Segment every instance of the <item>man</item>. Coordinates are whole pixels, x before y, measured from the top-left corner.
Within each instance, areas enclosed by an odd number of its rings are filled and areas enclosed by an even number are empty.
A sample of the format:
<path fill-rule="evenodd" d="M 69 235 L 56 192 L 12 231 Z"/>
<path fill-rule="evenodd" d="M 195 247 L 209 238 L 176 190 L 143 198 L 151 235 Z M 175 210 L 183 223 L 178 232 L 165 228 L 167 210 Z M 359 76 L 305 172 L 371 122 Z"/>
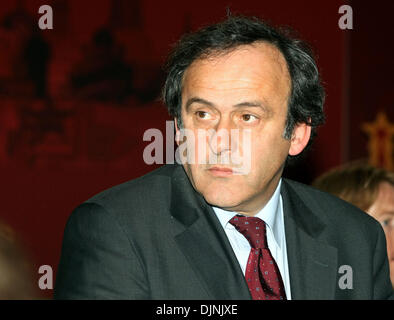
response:
<path fill-rule="evenodd" d="M 324 94 L 314 60 L 305 45 L 258 20 L 232 16 L 225 21 L 184 37 L 175 48 L 168 61 L 168 74 L 163 92 L 164 100 L 176 123 L 177 142 L 181 147 L 186 145 L 182 165 L 167 165 L 143 177 L 112 188 L 92 198 L 77 208 L 67 222 L 55 291 L 55 299 L 262 299 L 386 299 L 393 293 L 390 284 L 384 234 L 379 224 L 360 210 L 334 197 L 295 182 L 280 179 L 287 157 L 296 157 L 307 146 L 317 126 L 323 122 L 323 106 Z M 353 269 L 342 275 L 342 265 Z M 234 130 L 239 136 L 230 135 Z"/>
<path fill-rule="evenodd" d="M 346 201 L 351 203 L 369 214 L 381 223 L 386 236 L 387 247 L 390 269 L 390 276 L 393 287 L 394 285 L 394 173 L 381 168 L 377 168 L 362 161 L 355 161 L 329 171 L 315 180 L 313 184 L 318 189 L 335 195 Z"/>

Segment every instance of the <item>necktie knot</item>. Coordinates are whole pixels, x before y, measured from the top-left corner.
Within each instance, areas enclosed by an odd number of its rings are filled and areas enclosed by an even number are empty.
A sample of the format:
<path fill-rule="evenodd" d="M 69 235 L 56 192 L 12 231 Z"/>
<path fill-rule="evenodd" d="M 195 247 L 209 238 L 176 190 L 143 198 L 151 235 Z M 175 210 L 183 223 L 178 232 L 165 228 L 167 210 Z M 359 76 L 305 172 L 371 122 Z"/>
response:
<path fill-rule="evenodd" d="M 266 233 L 266 226 L 263 220 L 259 218 L 255 217 L 251 217 L 236 215 L 229 221 L 240 233 L 244 235 L 249 242 L 252 248 L 257 249 L 267 249 L 268 247 Z"/>

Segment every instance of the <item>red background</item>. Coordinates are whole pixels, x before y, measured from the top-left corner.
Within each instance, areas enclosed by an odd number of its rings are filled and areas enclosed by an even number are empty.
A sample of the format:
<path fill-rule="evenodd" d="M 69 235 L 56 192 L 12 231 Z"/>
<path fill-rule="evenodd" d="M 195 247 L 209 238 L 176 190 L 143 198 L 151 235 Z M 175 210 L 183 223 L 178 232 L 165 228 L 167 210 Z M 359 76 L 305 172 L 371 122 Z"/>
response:
<path fill-rule="evenodd" d="M 183 33 L 224 18 L 227 6 L 233 14 L 239 13 L 264 18 L 276 25 L 288 25 L 295 29 L 315 50 L 327 94 L 325 109 L 327 118 L 326 125 L 320 129 L 312 150 L 302 163 L 286 172 L 289 177 L 308 183 L 319 174 L 346 161 L 367 156 L 366 139 L 359 126 L 363 122 L 373 120 L 379 107 L 393 119 L 393 66 L 392 21 L 393 3 L 388 1 L 352 1 L 337 0 L 323 1 L 306 0 L 288 1 L 248 1 L 202 0 L 197 2 L 141 0 L 129 1 L 92 0 L 18 1 L 9 0 L 1 4 L 0 71 L 0 135 L 1 219 L 13 227 L 25 244 L 37 270 L 40 265 L 51 265 L 56 273 L 65 223 L 72 210 L 80 203 L 100 191 L 148 172 L 157 166 L 146 166 L 142 157 L 144 147 L 149 143 L 142 140 L 144 130 L 156 127 L 164 132 L 165 121 L 169 119 L 165 108 L 157 98 L 163 77 L 160 67 L 171 46 Z M 93 83 L 81 90 L 72 86 L 72 75 L 86 68 L 95 68 L 92 57 L 98 49 L 92 46 L 93 33 L 105 26 L 112 34 L 116 48 L 124 52 L 120 60 L 132 70 L 131 84 L 119 100 L 118 90 L 125 82 L 124 78 Z M 39 80 L 28 78 L 23 43 L 27 40 L 5 22 L 16 14 L 31 17 L 30 31 L 40 35 L 50 53 L 46 63 L 45 81 L 46 91 L 38 94 L 34 89 Z M 54 29 L 41 31 L 38 27 L 38 7 L 49 3 L 53 9 Z M 341 30 L 338 26 L 338 8 L 345 3 L 353 7 L 354 30 Z M 46 55 L 35 53 L 32 65 Z M 42 296 L 50 297 L 53 293 L 47 289 Z"/>

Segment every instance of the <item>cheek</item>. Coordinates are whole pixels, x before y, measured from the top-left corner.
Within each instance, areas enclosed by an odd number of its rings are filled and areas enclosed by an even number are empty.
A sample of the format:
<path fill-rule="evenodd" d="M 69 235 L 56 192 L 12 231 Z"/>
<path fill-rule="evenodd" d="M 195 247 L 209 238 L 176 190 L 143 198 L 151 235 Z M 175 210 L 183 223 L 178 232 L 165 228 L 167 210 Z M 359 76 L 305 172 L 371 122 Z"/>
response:
<path fill-rule="evenodd" d="M 394 255 L 394 232 L 393 228 L 384 228 L 385 233 L 387 241 L 387 249 L 390 251 L 391 255 Z"/>
<path fill-rule="evenodd" d="M 257 165 L 262 162 L 276 164 L 281 165 L 286 158 L 288 154 L 290 147 L 290 141 L 283 138 L 281 133 L 275 132 L 274 133 L 254 135 L 252 138 L 252 156 L 255 164 Z"/>
<path fill-rule="evenodd" d="M 201 193 L 201 192 L 205 187 L 206 183 L 206 179 L 204 177 L 202 168 L 198 165 L 185 163 L 183 166 L 188 177 L 194 189 Z"/>

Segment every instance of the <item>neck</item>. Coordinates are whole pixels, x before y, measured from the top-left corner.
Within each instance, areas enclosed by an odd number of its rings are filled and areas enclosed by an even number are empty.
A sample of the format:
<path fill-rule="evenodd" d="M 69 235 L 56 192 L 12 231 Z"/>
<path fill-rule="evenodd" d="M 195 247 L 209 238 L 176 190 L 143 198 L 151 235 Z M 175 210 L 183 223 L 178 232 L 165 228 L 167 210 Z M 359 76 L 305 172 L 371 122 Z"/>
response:
<path fill-rule="evenodd" d="M 262 210 L 269 201 L 273 195 L 279 183 L 281 176 L 281 174 L 274 176 L 264 189 L 258 194 L 239 205 L 232 207 L 226 208 L 222 208 L 222 209 L 239 213 L 246 216 L 254 216 Z"/>

